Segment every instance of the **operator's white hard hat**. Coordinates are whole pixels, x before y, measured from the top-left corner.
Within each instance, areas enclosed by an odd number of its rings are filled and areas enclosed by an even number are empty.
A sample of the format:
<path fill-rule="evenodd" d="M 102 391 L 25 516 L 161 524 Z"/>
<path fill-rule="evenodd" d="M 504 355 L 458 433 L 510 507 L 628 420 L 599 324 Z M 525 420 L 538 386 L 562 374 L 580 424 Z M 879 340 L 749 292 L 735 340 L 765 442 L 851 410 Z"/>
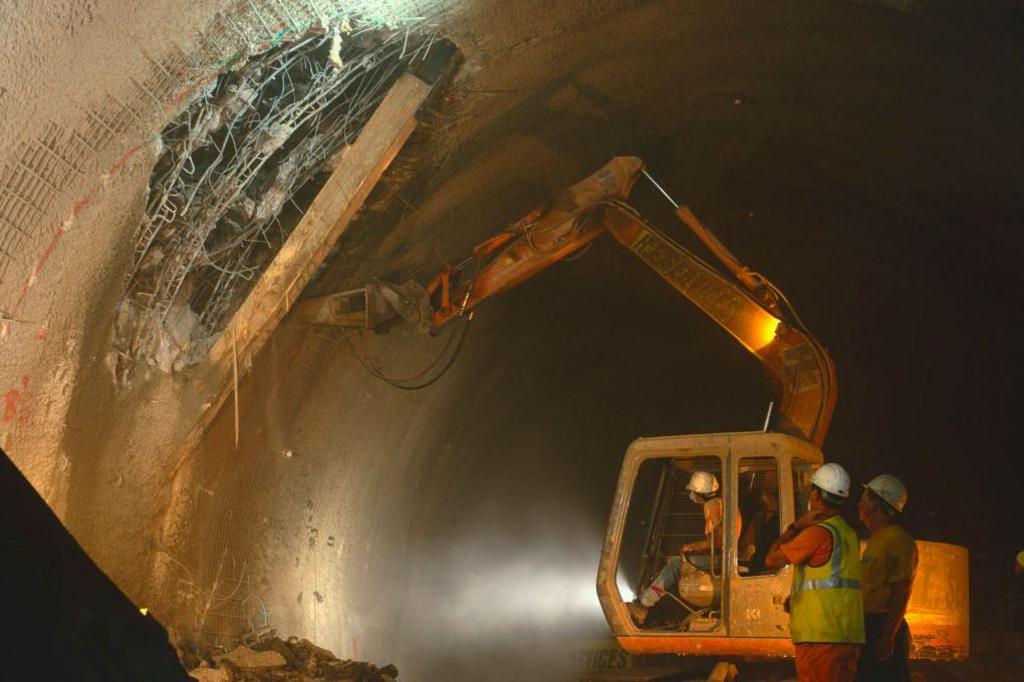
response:
<path fill-rule="evenodd" d="M 883 474 L 876 477 L 866 485 L 864 487 L 870 490 L 876 495 L 887 503 L 898 512 L 902 512 L 908 499 L 908 493 L 906 487 L 900 480 L 893 476 L 887 474 Z"/>
<path fill-rule="evenodd" d="M 716 477 L 711 473 L 704 471 L 694 471 L 686 487 L 688 491 L 706 495 L 712 494 L 718 491 L 719 487 L 719 483 Z"/>
<path fill-rule="evenodd" d="M 811 479 L 812 484 L 825 491 L 842 498 L 848 498 L 850 489 L 850 478 L 847 472 L 841 465 L 834 463 L 827 463 L 816 470 Z"/>

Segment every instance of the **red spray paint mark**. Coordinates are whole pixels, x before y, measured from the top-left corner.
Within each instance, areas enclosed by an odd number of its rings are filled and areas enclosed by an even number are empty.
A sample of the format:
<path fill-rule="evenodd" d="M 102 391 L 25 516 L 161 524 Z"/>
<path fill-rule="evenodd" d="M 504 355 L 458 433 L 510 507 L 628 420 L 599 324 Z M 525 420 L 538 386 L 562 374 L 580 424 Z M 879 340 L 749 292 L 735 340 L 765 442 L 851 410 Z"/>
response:
<path fill-rule="evenodd" d="M 41 341 L 46 339 L 48 331 L 48 325 L 45 323 L 41 325 L 36 335 L 35 334 L 35 339 Z"/>
<path fill-rule="evenodd" d="M 66 230 L 65 226 L 79 216 L 92 202 L 103 186 L 103 180 L 95 185 L 82 197 L 76 201 L 68 217 L 60 227 L 55 231 L 37 263 L 33 268 L 32 273 L 22 288 L 11 315 L 13 317 L 19 313 L 27 298 L 29 289 L 34 280 L 42 270 L 59 244 Z M 111 167 L 105 175 L 107 177 L 117 174 L 124 168 L 128 160 L 136 154 L 144 147 L 146 143 L 141 143 L 126 151 Z"/>
<path fill-rule="evenodd" d="M 29 417 L 28 404 L 31 394 L 28 390 L 29 379 L 28 375 L 23 375 L 21 382 L 21 389 L 14 387 L 10 388 L 4 395 L 4 409 L 2 418 L 4 422 L 11 422 L 16 420 L 23 424 L 28 422 Z"/>
<path fill-rule="evenodd" d="M 18 299 L 10 315 L 15 317 L 23 306 L 32 283 L 41 271 L 58 245 L 65 231 L 68 224 L 90 205 L 103 186 L 106 180 L 120 172 L 125 166 L 128 160 L 148 144 L 148 140 L 133 147 L 123 154 L 103 176 L 103 180 L 95 185 L 80 198 L 76 201 L 70 214 L 61 226 L 56 230 L 21 291 Z M 217 76 L 221 70 L 217 69 L 210 72 L 197 79 L 194 84 L 178 93 L 171 99 L 171 103 L 176 107 L 188 97 L 206 85 L 209 80 Z M 275 27 L 275 31 L 285 28 L 286 24 L 282 22 Z M 178 69 L 179 78 L 184 78 L 184 69 Z"/>
<path fill-rule="evenodd" d="M 20 396 L 20 390 L 13 388 L 7 391 L 4 397 L 5 399 L 5 404 L 3 416 L 3 422 L 12 422 L 17 416 L 18 400 Z"/>
<path fill-rule="evenodd" d="M 97 183 L 75 202 L 69 215 L 53 234 L 49 242 L 32 270 L 31 274 L 21 290 L 17 301 L 11 312 L 12 317 L 20 312 L 27 298 L 29 289 L 58 246 L 68 225 L 88 207 L 99 193 L 108 179 L 123 170 L 129 160 L 148 144 L 150 140 L 147 140 L 132 147 L 122 154 L 102 177 L 101 181 Z M 171 103 L 176 106 L 182 101 L 205 85 L 208 80 L 217 75 L 218 71 L 212 71 L 201 78 L 192 86 L 185 89 L 172 98 Z"/>
<path fill-rule="evenodd" d="M 352 658 L 358 660 L 358 641 L 356 637 L 352 637 Z"/>

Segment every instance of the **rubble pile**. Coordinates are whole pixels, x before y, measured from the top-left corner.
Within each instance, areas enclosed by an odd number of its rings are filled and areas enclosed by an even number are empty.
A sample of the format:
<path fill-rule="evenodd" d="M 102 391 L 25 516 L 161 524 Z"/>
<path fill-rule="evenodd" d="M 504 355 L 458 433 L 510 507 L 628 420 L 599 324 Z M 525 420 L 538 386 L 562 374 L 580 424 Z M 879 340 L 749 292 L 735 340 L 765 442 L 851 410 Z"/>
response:
<path fill-rule="evenodd" d="M 185 663 L 192 678 L 201 682 L 316 682 L 330 681 L 349 682 L 395 682 L 399 672 L 393 664 L 381 668 L 365 662 L 338 659 L 333 653 L 306 640 L 292 637 L 285 641 L 273 635 L 255 643 L 251 647 L 242 645 L 227 653 L 205 652 L 201 655 L 186 655 Z"/>

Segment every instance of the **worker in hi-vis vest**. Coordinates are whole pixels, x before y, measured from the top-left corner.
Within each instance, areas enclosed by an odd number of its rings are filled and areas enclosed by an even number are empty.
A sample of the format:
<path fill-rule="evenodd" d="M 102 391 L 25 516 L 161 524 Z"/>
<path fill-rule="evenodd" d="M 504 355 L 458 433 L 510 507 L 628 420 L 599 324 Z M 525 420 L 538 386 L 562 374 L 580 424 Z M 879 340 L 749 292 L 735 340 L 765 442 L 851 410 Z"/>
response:
<path fill-rule="evenodd" d="M 852 682 L 855 678 L 860 648 L 865 641 L 863 604 L 860 582 L 859 542 L 856 533 L 837 511 L 849 499 L 850 477 L 839 464 L 829 463 L 819 468 L 813 476 L 807 512 L 789 527 L 772 546 L 765 559 L 766 567 L 776 569 L 792 563 L 795 567 L 790 600 L 791 635 L 794 642 L 797 679 L 801 682 Z"/>

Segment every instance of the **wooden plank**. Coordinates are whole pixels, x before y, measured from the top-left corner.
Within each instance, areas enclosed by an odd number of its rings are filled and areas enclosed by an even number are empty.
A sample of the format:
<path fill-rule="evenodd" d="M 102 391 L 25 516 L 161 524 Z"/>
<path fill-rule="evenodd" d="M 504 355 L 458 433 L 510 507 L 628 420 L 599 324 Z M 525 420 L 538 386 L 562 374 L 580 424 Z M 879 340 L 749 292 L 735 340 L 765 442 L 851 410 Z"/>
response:
<path fill-rule="evenodd" d="M 412 74 L 405 73 L 391 88 L 352 146 L 347 151 L 294 230 L 226 327 L 233 334 L 222 334 L 208 353 L 208 376 L 205 382 L 210 394 L 203 413 L 184 446 L 191 448 L 232 393 L 231 369 L 235 346 L 244 372 L 261 349 L 362 206 L 370 192 L 416 127 L 415 114 L 429 93 L 431 86 Z"/>

